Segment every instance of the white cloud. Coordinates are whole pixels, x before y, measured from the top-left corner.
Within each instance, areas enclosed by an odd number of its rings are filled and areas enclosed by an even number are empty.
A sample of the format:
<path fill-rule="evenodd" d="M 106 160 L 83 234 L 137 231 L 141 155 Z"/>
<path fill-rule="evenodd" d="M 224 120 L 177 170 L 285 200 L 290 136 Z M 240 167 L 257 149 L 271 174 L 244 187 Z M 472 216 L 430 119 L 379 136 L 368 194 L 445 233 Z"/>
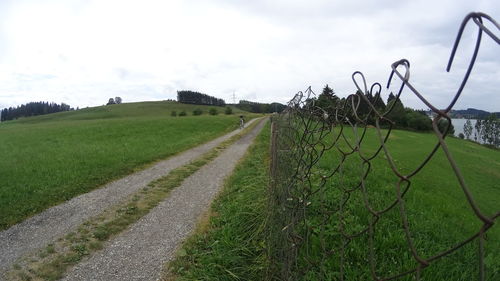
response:
<path fill-rule="evenodd" d="M 317 93 L 328 82 L 342 97 L 355 91 L 350 76 L 356 70 L 362 70 L 371 82 L 378 81 L 385 85 L 392 61 L 407 57 L 412 63 L 412 81 L 430 101 L 441 107 L 446 106 L 452 96 L 469 57 L 475 30 L 468 28 L 451 74 L 445 74 L 444 69 L 460 22 L 468 11 L 481 10 L 499 19 L 500 11 L 494 0 L 478 1 L 336 1 L 183 1 L 179 0 L 163 1 L 144 0 L 140 1 L 54 0 L 43 1 L 29 0 L 0 2 L 0 108 L 37 100 L 64 102 L 81 107 L 104 104 L 110 97 L 121 96 L 125 102 L 175 98 L 177 90 L 192 89 L 232 101 L 233 90 L 237 97 L 266 102 L 277 101 L 285 103 L 298 91 L 311 85 Z M 499 111 L 500 97 L 497 93 L 500 83 L 498 45 L 484 40 L 476 67 L 466 90 L 456 108 L 471 107 Z M 423 109 L 422 103 L 405 91 L 403 101 L 410 106 Z"/>

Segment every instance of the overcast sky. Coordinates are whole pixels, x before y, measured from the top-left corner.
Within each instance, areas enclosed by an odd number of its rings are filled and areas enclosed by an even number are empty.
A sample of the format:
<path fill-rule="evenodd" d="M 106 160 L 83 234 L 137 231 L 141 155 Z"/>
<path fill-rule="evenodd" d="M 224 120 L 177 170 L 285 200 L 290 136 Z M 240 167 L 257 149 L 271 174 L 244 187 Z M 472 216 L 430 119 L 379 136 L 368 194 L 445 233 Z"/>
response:
<path fill-rule="evenodd" d="M 312 0 L 299 1 L 283 0 L 274 1 L 252 0 L 169 0 L 161 1 L 139 0 L 0 0 L 0 107 L 13 106 L 32 101 L 64 102 L 74 107 L 104 105 L 110 97 L 121 96 L 124 102 L 175 99 L 177 90 L 195 90 L 233 102 L 233 91 L 236 98 L 262 102 L 288 102 L 296 92 L 311 86 L 319 94 L 324 84 L 329 84 L 340 97 L 356 92 L 350 76 L 355 70 L 363 71 L 370 83 L 378 81 L 385 85 L 392 62 L 406 57 L 411 63 L 411 82 L 435 105 L 442 108 L 448 105 L 458 87 L 469 59 L 477 31 L 473 24 L 467 28 L 451 72 L 445 73 L 446 64 L 461 21 L 470 11 L 483 11 L 500 21 L 500 7 L 498 0 L 440 1 L 358 1 Z M 471 107 L 492 111 L 500 111 L 500 47 L 489 38 L 485 37 L 471 78 L 455 109 Z M 415 108 L 426 108 L 407 90 L 402 98 L 405 105 Z"/>

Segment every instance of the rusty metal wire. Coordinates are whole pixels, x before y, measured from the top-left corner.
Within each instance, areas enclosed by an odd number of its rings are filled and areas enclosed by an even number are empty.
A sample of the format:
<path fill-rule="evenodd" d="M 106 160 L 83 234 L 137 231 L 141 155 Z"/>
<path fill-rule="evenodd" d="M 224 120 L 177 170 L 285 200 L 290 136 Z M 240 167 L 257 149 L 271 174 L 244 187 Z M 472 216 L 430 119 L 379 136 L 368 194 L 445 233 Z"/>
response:
<path fill-rule="evenodd" d="M 486 233 L 500 216 L 500 210 L 493 214 L 487 215 L 476 202 L 446 143 L 446 138 L 451 122 L 449 113 L 462 93 L 471 73 L 477 57 L 483 33 L 500 45 L 500 38 L 493 32 L 500 30 L 499 24 L 485 13 L 471 13 L 464 18 L 453 46 L 447 69 L 450 70 L 465 27 L 471 23 L 477 25 L 478 31 L 474 50 L 467 69 L 457 92 L 446 109 L 441 110 L 432 105 L 410 82 L 410 62 L 405 59 L 393 62 L 387 85 L 388 90 L 395 79 L 401 81 L 395 96 L 398 101 L 405 87 L 436 114 L 431 123 L 438 141 L 415 169 L 404 172 L 391 153 L 388 142 L 392 135 L 395 124 L 391 117 L 396 101 L 383 110 L 376 105 L 382 90 L 380 83 L 373 83 L 369 89 L 365 77 L 360 71 L 353 72 L 352 79 L 357 93 L 336 102 L 335 107 L 325 108 L 317 105 L 314 93 L 310 87 L 306 91 L 297 93 L 283 113 L 273 118 L 271 156 L 272 156 L 270 193 L 269 254 L 273 267 L 270 271 L 270 279 L 285 280 L 367 280 L 367 275 L 373 280 L 390 280 L 404 278 L 411 280 L 421 280 L 425 268 L 469 245 L 474 241 L 478 241 L 478 280 L 487 280 L 484 258 Z M 408 216 L 407 197 L 413 180 L 435 156 L 439 151 L 443 152 L 470 208 L 481 225 L 476 232 L 454 245 L 450 245 L 436 253 L 422 253 L 417 245 Z M 377 250 L 388 246 L 377 245 L 380 222 L 385 216 L 396 216 L 400 218 L 399 230 L 414 266 L 401 266 L 389 272 L 381 272 L 385 267 L 378 263 Z M 370 175 L 376 168 L 374 159 L 384 159 L 394 183 L 392 190 L 382 204 L 375 204 L 371 197 Z M 377 146 L 368 148 L 366 141 L 369 130 L 376 130 Z M 349 279 L 358 270 L 365 266 L 369 269 L 358 279 Z M 444 132 L 437 127 L 442 118 L 449 122 Z M 356 251 L 361 248 L 367 256 L 358 257 Z M 369 107 L 364 114 L 360 114 L 362 103 Z M 494 31 L 486 26 L 485 22 L 492 24 Z"/>

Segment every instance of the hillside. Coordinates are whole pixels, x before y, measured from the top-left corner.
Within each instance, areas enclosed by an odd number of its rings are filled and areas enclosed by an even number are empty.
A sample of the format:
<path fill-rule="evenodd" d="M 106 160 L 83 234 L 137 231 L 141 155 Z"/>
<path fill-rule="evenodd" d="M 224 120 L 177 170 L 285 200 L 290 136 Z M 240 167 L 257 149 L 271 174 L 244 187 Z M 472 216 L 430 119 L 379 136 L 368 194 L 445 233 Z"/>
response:
<path fill-rule="evenodd" d="M 153 117 L 170 116 L 171 111 L 176 111 L 178 113 L 184 110 L 191 116 L 194 109 L 199 108 L 206 114 L 210 108 L 216 108 L 220 114 L 223 114 L 225 107 L 224 107 L 184 104 L 170 101 L 163 101 L 157 102 L 152 101 L 148 102 L 126 103 L 103 106 L 83 108 L 76 111 L 59 112 L 51 114 L 36 116 L 5 122 L 4 124 L 15 123 L 35 123 L 51 121 L 76 120 L 88 120 L 103 119 L 118 118 L 141 117 Z M 247 112 L 232 106 L 231 107 L 234 114 L 247 113 Z"/>
<path fill-rule="evenodd" d="M 165 158 L 200 144 L 237 128 L 238 124 L 239 114 L 249 115 L 235 108 L 232 115 L 208 115 L 207 111 L 214 106 L 197 106 L 168 102 L 141 102 L 81 109 L 77 111 L 64 112 L 9 121 L 0 124 L 0 183 L 0 229 L 4 229 L 20 221 L 49 207 L 91 190 L 105 183 L 140 169 L 157 160 Z M 189 116 L 181 117 L 169 116 L 174 109 L 178 112 L 185 110 Z M 203 110 L 204 114 L 200 116 L 192 116 L 192 111 L 196 108 Z M 224 108 L 218 106 L 218 111 L 222 112 Z"/>
<path fill-rule="evenodd" d="M 472 108 L 466 108 L 468 109 L 456 110 L 451 110 L 450 113 L 450 117 L 453 118 L 457 118 L 478 119 L 485 119 L 491 114 L 493 114 L 497 116 L 497 118 L 500 117 L 500 112 L 490 112 L 478 109 Z M 426 112 L 428 115 L 432 115 L 434 113 L 430 110 Z"/>

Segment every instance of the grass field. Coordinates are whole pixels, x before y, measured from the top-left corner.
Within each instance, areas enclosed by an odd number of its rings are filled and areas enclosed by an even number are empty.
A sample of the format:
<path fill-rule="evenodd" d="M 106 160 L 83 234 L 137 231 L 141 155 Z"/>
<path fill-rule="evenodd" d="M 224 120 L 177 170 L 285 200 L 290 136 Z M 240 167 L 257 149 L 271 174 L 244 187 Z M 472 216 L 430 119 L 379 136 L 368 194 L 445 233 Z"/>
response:
<path fill-rule="evenodd" d="M 140 169 L 157 160 L 165 158 L 224 134 L 238 127 L 238 115 L 242 113 L 233 107 L 233 115 L 220 114 L 212 117 L 206 113 L 212 107 L 180 104 L 173 102 L 141 102 L 90 108 L 4 122 L 0 124 L 0 184 L 0 230 L 6 228 L 49 207 L 91 190 L 105 183 Z M 172 110 L 179 112 L 183 110 L 189 114 L 184 117 L 170 117 Z M 191 116 L 195 107 L 204 110 L 204 116 Z M 219 113 L 225 108 L 218 108 Z"/>
<path fill-rule="evenodd" d="M 15 265 L 13 270 L 8 273 L 8 280 L 59 280 L 69 268 L 77 264 L 84 258 L 103 248 L 105 242 L 110 240 L 126 229 L 132 224 L 147 214 L 167 197 L 169 196 L 170 191 L 181 185 L 185 179 L 214 159 L 228 147 L 257 126 L 259 122 L 254 122 L 214 148 L 188 163 L 171 171 L 163 177 L 151 182 L 145 187 L 131 195 L 125 200 L 107 209 L 97 216 L 91 218 L 80 225 L 75 231 L 71 232 L 30 256 L 26 256 Z"/>
<path fill-rule="evenodd" d="M 228 182 L 225 190 L 213 205 L 211 219 L 201 224 L 199 230 L 178 253 L 178 258 L 169 267 L 177 276 L 170 276 L 165 280 L 268 280 L 264 277 L 280 275 L 276 268 L 271 266 L 264 253 L 275 238 L 282 239 L 283 226 L 270 225 L 266 216 L 268 161 L 262 166 L 262 159 L 268 159 L 269 131 L 265 130 L 245 160 Z M 457 244 L 477 232 L 481 224 L 468 205 L 448 162 L 440 150 L 420 173 L 411 179 L 411 188 L 405 196 L 405 205 L 411 231 L 418 253 L 425 259 Z M 362 172 L 359 155 L 353 154 L 345 162 L 342 176 L 337 175 L 328 181 L 324 188 L 310 197 L 311 204 L 307 207 L 305 223 L 313 230 L 308 233 L 306 246 L 301 247 L 297 269 L 301 280 L 340 280 L 340 260 L 339 251 L 342 238 L 338 231 L 339 224 L 339 212 L 328 213 L 324 210 L 335 210 L 343 198 L 338 186 L 354 188 L 358 183 Z M 447 143 L 478 205 L 485 214 L 491 215 L 500 210 L 500 151 L 455 138 L 448 138 Z M 374 233 L 374 254 L 377 275 L 383 278 L 414 268 L 416 264 L 408 248 L 398 207 L 382 215 L 376 225 Z M 450 255 L 433 262 L 422 271 L 421 280 L 478 280 L 478 244 L 476 240 Z M 434 134 L 403 131 L 392 131 L 388 144 L 388 148 L 402 174 L 408 173 L 420 163 L 436 142 Z M 377 211 L 394 201 L 396 177 L 388 167 L 387 159 L 381 154 L 372 161 L 371 172 L 366 181 L 369 202 Z M 368 233 L 352 240 L 346 249 L 344 280 L 372 280 L 369 267 L 370 257 Z M 354 191 L 344 209 L 344 228 L 347 233 L 352 234 L 365 228 L 371 217 L 362 201 L 361 191 Z M 487 280 L 499 280 L 500 228 L 495 224 L 488 232 L 485 259 Z M 315 179 L 331 170 L 339 162 L 339 154 L 330 149 L 312 171 Z M 363 155 L 373 153 L 378 143 L 374 129 L 369 129 L 362 150 Z M 414 274 L 395 280 L 415 280 Z M 352 141 L 352 133 L 346 132 L 346 137 Z M 269 230 L 274 231 L 269 238 Z"/>
<path fill-rule="evenodd" d="M 451 248 L 478 232 L 482 224 L 474 214 L 443 151 L 440 149 L 428 164 L 415 176 L 410 178 L 411 186 L 405 197 L 405 212 L 408 219 L 411 236 L 419 255 L 425 259 Z M 339 187 L 350 189 L 358 186 L 368 166 L 363 164 L 360 155 L 355 153 L 347 157 L 342 169 L 342 175 L 338 173 L 328 180 L 324 188 L 310 198 L 311 204 L 307 211 L 307 225 L 314 226 L 309 241 L 307 253 L 300 257 L 310 260 L 302 265 L 318 262 L 306 275 L 304 280 L 323 280 L 327 278 L 338 278 L 340 257 L 338 252 L 326 255 L 324 249 L 340 249 L 341 236 L 337 229 L 342 226 L 347 234 L 352 235 L 366 229 L 373 218 L 365 205 L 361 188 L 349 194 L 341 192 Z M 500 151 L 455 138 L 447 138 L 447 143 L 475 200 L 481 211 L 490 217 L 500 210 Z M 399 205 L 381 216 L 374 228 L 373 250 L 377 277 L 389 277 L 416 267 L 417 263 L 410 252 L 402 225 Z M 404 175 L 408 175 L 421 163 L 437 142 L 437 138 L 432 134 L 396 130 L 391 133 L 387 149 L 394 159 L 398 170 Z M 479 275 L 478 268 L 478 244 L 477 240 L 449 255 L 432 263 L 422 273 L 421 280 L 477 280 Z M 396 184 L 398 180 L 390 168 L 382 151 L 379 156 L 371 161 L 370 172 L 365 182 L 367 200 L 374 210 L 383 210 L 396 200 Z M 346 280 L 371 280 L 369 235 L 366 233 L 352 240 L 346 248 L 346 260 L 344 270 Z M 497 280 L 500 276 L 500 228 L 496 224 L 487 234 L 485 261 L 487 280 Z M 324 175 L 329 174 L 338 164 L 341 158 L 338 150 L 332 149 L 324 155 L 314 171 Z M 374 129 L 368 129 L 361 151 L 362 156 L 368 157 L 375 152 L 379 142 Z M 339 212 L 330 215 L 326 210 L 337 208 L 341 200 L 347 200 L 342 212 L 344 219 L 340 222 Z M 347 139 L 353 144 L 353 133 L 346 131 Z M 414 274 L 397 280 L 414 280 Z M 329 218 L 323 227 L 318 227 L 325 218 Z M 339 148 L 347 150 L 347 146 L 341 142 Z"/>
<path fill-rule="evenodd" d="M 266 191 L 269 178 L 269 144 L 270 128 L 268 123 L 248 151 L 244 159 L 236 168 L 232 176 L 228 179 L 222 192 L 212 205 L 210 216 L 199 227 L 196 233 L 184 244 L 175 261 L 170 264 L 170 269 L 173 274 L 165 278 L 168 280 L 264 280 L 267 263 L 265 251 L 266 215 L 265 211 L 267 202 Z"/>

